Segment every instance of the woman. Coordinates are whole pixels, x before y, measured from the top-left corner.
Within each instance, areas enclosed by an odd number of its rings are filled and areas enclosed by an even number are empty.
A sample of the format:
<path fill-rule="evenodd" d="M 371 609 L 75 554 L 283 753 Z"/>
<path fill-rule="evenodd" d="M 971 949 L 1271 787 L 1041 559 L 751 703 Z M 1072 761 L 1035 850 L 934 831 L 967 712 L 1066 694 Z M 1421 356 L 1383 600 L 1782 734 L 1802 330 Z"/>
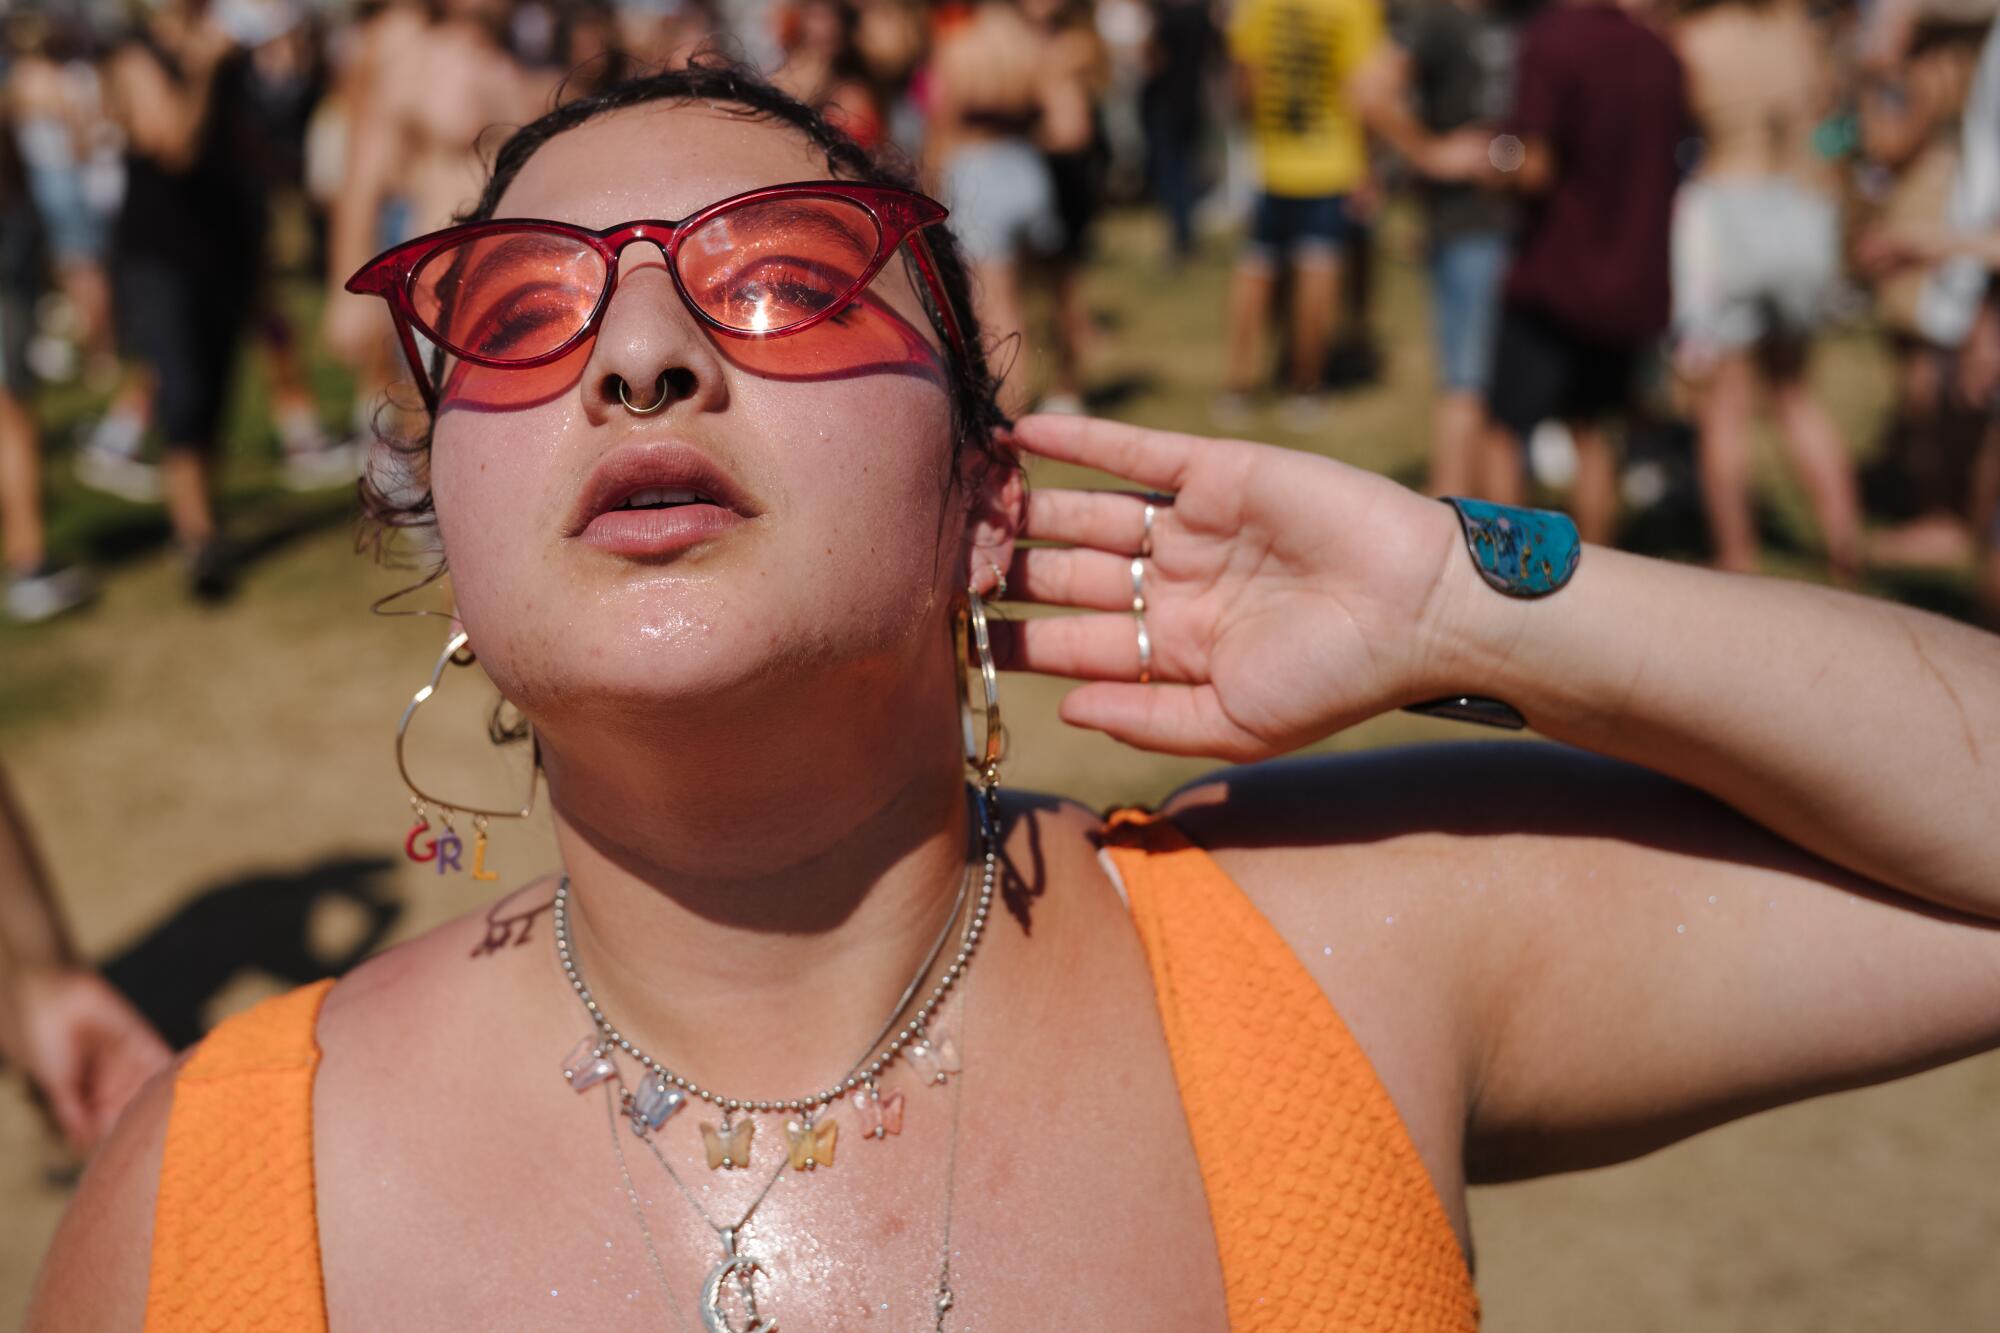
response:
<path fill-rule="evenodd" d="M 1078 0 L 1023 0 L 1022 12 L 1042 36 L 1045 51 L 1044 98 L 1037 139 L 1047 165 L 1064 240 L 1047 265 L 1047 285 L 1051 299 L 1053 356 L 1049 388 L 1037 410 L 1075 414 L 1084 411 L 1085 366 L 1092 337 L 1091 317 L 1083 290 L 1083 272 L 1090 255 L 1092 229 L 1102 204 L 1109 154 L 1103 135 L 1099 105 L 1110 83 L 1109 57 L 1096 27 L 1093 6 Z"/>
<path fill-rule="evenodd" d="M 926 80 L 929 117 L 926 158 L 957 220 L 957 236 L 971 271 L 979 321 L 987 331 L 1001 379 L 1001 405 L 1014 414 L 1030 402 L 1025 270 L 1056 255 L 1066 241 L 1055 181 L 1035 139 L 1063 85 L 1049 44 L 1014 0 L 980 0 L 966 17 L 939 33 Z"/>
<path fill-rule="evenodd" d="M 608 301 L 581 232 L 484 230 L 386 255 L 363 279 L 498 367 L 440 358 L 419 372 L 439 408 L 411 470 L 427 481 L 465 635 L 499 688 L 533 723 L 565 874 L 230 1024 L 136 1103 L 87 1177 L 41 1277 L 29 1327 L 181 1326 L 388 1327 L 970 1327 L 1081 1326 L 1464 1329 L 1477 1319 L 1466 1260 L 1465 1185 L 1626 1158 L 1751 1109 L 1953 1058 L 2000 1041 L 1995 808 L 2000 643 L 1932 616 L 1592 549 L 1559 594 L 1520 601 L 1482 581 L 1450 508 L 1318 457 L 1066 418 L 1024 421 L 1012 438 L 1040 456 L 1104 468 L 1174 501 L 1023 485 L 995 430 L 989 375 L 949 233 L 805 109 L 728 70 L 696 69 L 626 85 L 528 126 L 502 153 L 475 218 L 548 218 L 626 238 Z M 1508 700 L 1545 732 L 1607 753 L 1491 746 L 1235 769 L 1113 826 L 1055 796 L 964 793 L 952 644 L 1004 576 L 1011 599 L 1092 612 L 988 627 L 1003 665 L 1090 680 L 1063 703 L 1066 719 L 1157 750 L 1261 760 L 1384 709 L 1466 689 Z M 842 192 L 871 197 L 902 262 L 840 267 Z M 445 273 L 404 285 L 411 253 L 445 253 Z M 970 735 L 983 787 L 1000 738 Z"/>
<path fill-rule="evenodd" d="M 1812 337 L 1829 315 L 1840 279 L 1840 228 L 1830 175 L 1811 139 L 1827 108 L 1827 44 L 1798 0 L 1693 0 L 1676 26 L 1677 49 L 1688 72 L 1690 102 L 1705 138 L 1700 172 L 1679 192 L 1674 225 L 1677 362 L 1693 388 L 1699 422 L 1701 486 L 1719 568 L 1754 573 L 1759 545 L 1752 509 L 1753 427 L 1760 387 L 1765 387 L 1788 459 L 1806 489 L 1835 578 L 1855 577 L 1860 565 L 1861 518 L 1855 467 L 1836 424 L 1807 381 Z"/>

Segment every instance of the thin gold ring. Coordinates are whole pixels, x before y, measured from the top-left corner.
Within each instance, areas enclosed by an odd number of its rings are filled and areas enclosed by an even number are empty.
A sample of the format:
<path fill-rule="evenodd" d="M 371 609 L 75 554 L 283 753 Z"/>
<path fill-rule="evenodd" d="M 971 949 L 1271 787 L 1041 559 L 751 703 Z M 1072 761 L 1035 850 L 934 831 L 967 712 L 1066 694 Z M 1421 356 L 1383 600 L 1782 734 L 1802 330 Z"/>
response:
<path fill-rule="evenodd" d="M 657 398 L 651 405 L 642 407 L 633 403 L 627 393 L 628 385 L 622 376 L 617 377 L 617 395 L 622 405 L 632 414 L 641 417 L 655 415 L 669 405 L 671 398 L 667 386 L 664 372 L 656 383 L 659 391 Z"/>

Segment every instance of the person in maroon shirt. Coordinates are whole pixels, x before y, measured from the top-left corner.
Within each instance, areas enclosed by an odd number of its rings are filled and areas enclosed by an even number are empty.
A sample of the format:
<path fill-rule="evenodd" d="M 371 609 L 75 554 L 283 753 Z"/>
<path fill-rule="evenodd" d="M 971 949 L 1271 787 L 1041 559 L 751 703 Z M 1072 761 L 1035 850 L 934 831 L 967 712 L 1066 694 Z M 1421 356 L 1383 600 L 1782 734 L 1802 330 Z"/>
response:
<path fill-rule="evenodd" d="M 1615 468 L 1600 422 L 1629 405 L 1640 358 L 1667 328 L 1670 316 L 1670 221 L 1688 115 L 1682 67 L 1668 43 L 1619 4 L 1605 0 L 1568 0 L 1543 11 L 1522 32 L 1510 129 L 1484 145 L 1492 180 L 1526 197 L 1508 282 L 1490 397 L 1482 483 L 1488 498 L 1518 504 L 1524 490 L 1522 442 L 1540 421 L 1556 418 L 1570 426 L 1579 453 L 1572 507 L 1584 538 L 1599 543 L 1610 540 L 1616 509 Z"/>

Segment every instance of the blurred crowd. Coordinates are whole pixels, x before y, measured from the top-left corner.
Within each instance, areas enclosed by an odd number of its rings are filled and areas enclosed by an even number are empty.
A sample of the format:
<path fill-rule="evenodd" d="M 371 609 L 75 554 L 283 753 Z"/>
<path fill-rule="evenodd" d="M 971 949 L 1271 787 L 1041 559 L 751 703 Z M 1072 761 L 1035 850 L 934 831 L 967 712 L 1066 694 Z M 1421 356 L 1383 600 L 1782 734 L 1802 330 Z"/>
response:
<path fill-rule="evenodd" d="M 0 97 L 0 515 L 11 617 L 40 620 L 88 600 L 89 576 L 50 561 L 40 517 L 39 385 L 80 380 L 104 406 L 66 456 L 82 484 L 166 511 L 195 595 L 226 596 L 237 564 L 215 517 L 213 466 L 243 347 L 255 343 L 281 482 L 303 490 L 351 484 L 401 372 L 379 303 L 342 292 L 344 277 L 388 245 L 445 224 L 474 198 L 496 136 L 565 96 L 715 49 L 763 69 L 868 145 L 896 152 L 953 210 L 1011 410 L 1084 411 L 1090 400 L 1092 319 L 1080 288 L 1105 203 L 1148 201 L 1164 215 L 1161 281 L 1173 281 L 1214 232 L 1233 237 L 1211 426 L 1242 430 L 1271 402 L 1279 428 L 1339 450 L 1338 389 L 1382 373 L 1372 318 L 1383 221 L 1405 198 L 1420 216 L 1437 374 L 1428 484 L 1433 491 L 1567 504 L 1588 538 L 1605 542 L 1679 486 L 1721 568 L 1756 569 L 1760 558 L 1752 447 L 1766 415 L 1809 504 L 1832 578 L 1852 581 L 1869 565 L 1982 566 L 1987 596 L 2000 603 L 2000 440 L 1992 428 L 2000 371 L 2000 310 L 1988 292 L 2000 251 L 2000 52 L 1990 0 L 1030 0 L 151 0 L 51 0 L 4 10 L 5 97 Z M 1880 440 L 1847 441 L 1809 375 L 1815 337 L 1836 323 L 1880 331 L 1895 403 Z M 352 373 L 352 409 L 331 415 L 313 391 L 313 358 L 329 353 Z M 286 300 L 279 258 L 325 299 Z"/>

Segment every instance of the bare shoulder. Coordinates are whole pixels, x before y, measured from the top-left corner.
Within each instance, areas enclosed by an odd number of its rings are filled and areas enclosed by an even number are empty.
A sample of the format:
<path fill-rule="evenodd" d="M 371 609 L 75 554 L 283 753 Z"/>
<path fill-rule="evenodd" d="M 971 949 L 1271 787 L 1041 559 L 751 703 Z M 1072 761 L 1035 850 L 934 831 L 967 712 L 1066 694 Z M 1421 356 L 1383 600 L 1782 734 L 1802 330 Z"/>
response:
<path fill-rule="evenodd" d="M 137 1094 L 95 1156 L 69 1206 L 37 1276 L 24 1326 L 31 1333 L 68 1333 L 72 1330 L 127 1330 L 140 1328 L 144 1321 L 155 1205 L 178 1064 L 155 1075 Z"/>
<path fill-rule="evenodd" d="M 323 1055 L 337 1061 L 351 1045 L 368 1046 L 390 1031 L 408 1035 L 414 1012 L 437 1014 L 449 996 L 471 994 L 473 1004 L 485 1004 L 489 983 L 502 982 L 513 967 L 548 953 L 555 880 L 546 876 L 378 954 L 343 976 L 328 994 L 320 1015 L 318 1036 Z"/>

